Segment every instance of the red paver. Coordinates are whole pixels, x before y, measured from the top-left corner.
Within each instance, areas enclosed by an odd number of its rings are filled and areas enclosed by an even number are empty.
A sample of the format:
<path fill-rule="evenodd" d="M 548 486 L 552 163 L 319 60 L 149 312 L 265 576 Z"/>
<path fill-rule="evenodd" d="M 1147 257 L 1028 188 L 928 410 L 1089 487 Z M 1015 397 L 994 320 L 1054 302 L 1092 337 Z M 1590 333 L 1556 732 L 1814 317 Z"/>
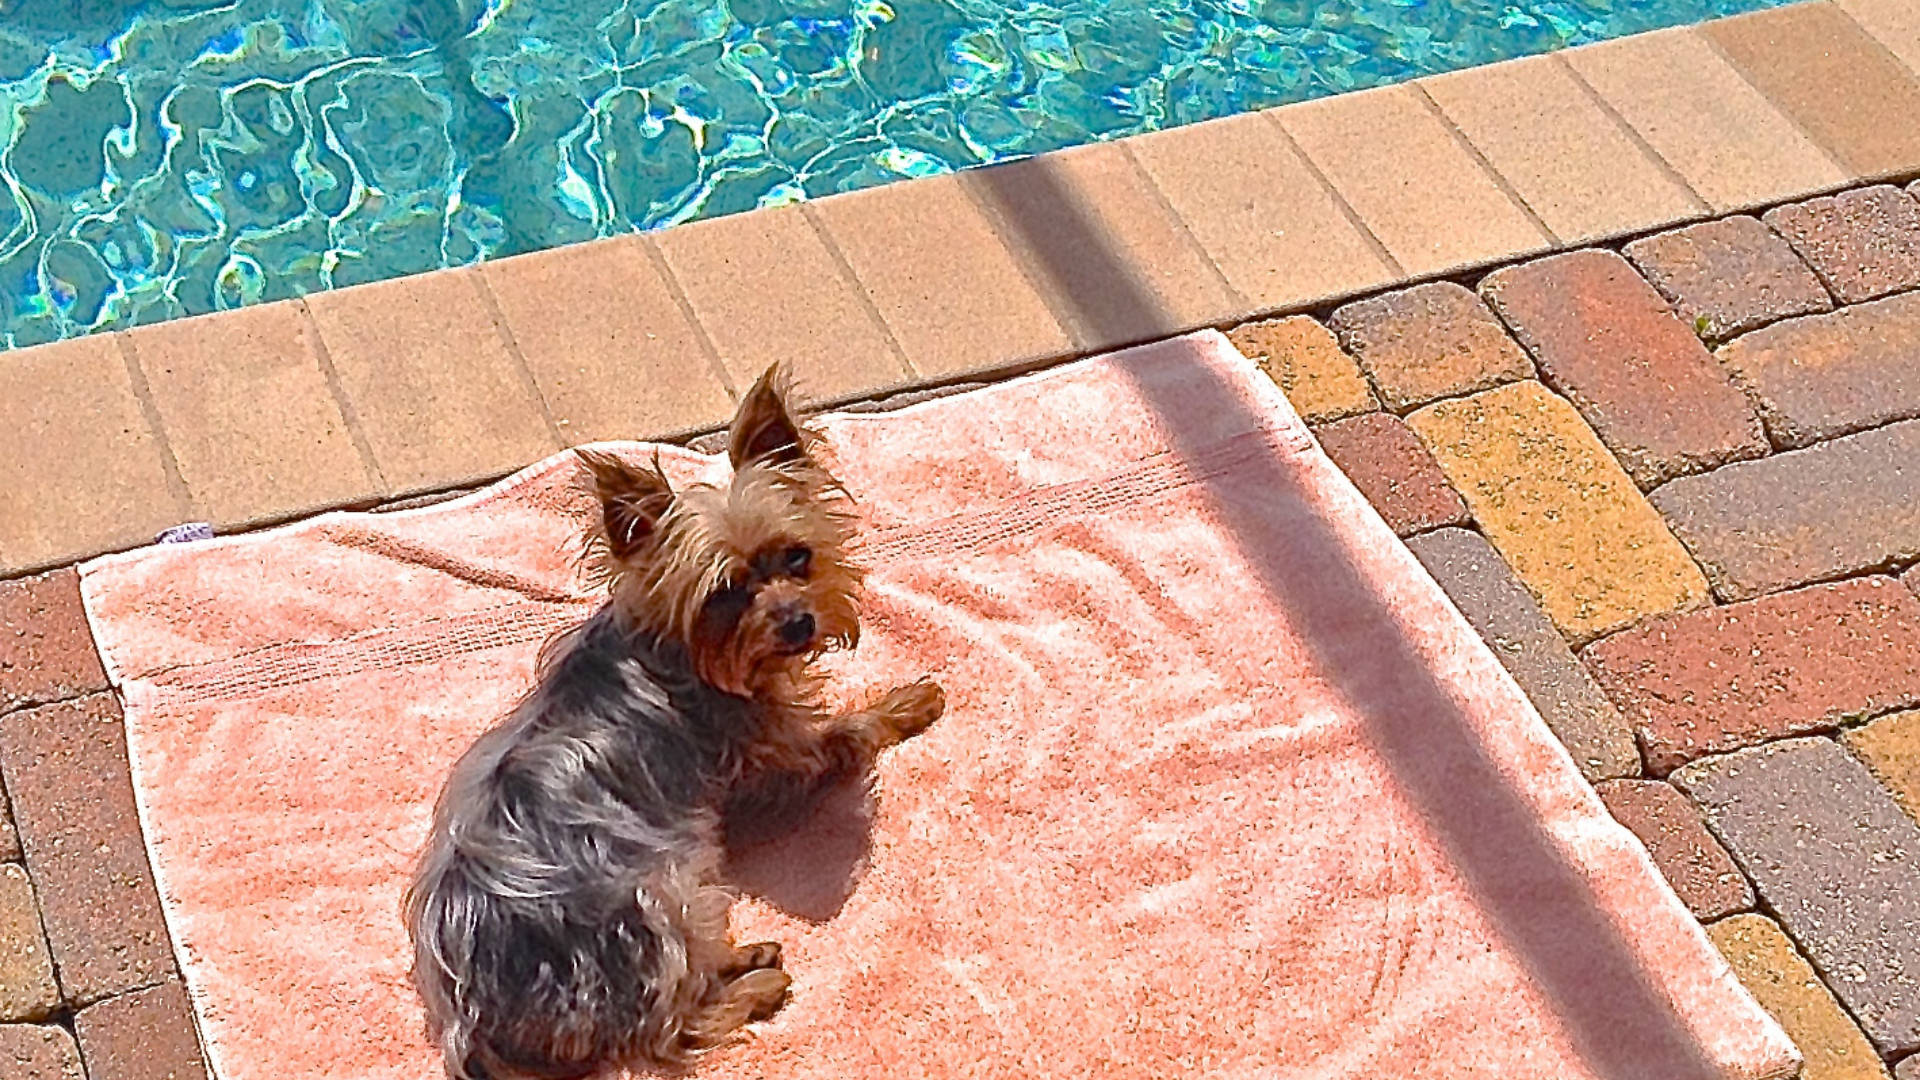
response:
<path fill-rule="evenodd" d="M 1532 363 L 1476 294 L 1453 282 L 1434 282 L 1345 305 L 1334 312 L 1328 323 L 1345 349 L 1357 359 L 1390 409 L 1405 412 L 1435 399 L 1469 393 L 1533 376 Z"/>
<path fill-rule="evenodd" d="M 205 1080 L 208 1074 L 200 1049 L 186 991 L 179 979 L 170 979 L 156 986 L 102 1001 L 78 1013 L 73 1021 L 90 1080 Z"/>
<path fill-rule="evenodd" d="M 1667 304 L 1618 254 L 1587 249 L 1495 271 L 1481 285 L 1482 292 L 1531 353 L 1547 382 L 1575 405 L 1643 490 L 1675 477 L 1766 453 L 1762 428 L 1748 401 L 1711 357 L 1692 330 L 1673 316 Z"/>
<path fill-rule="evenodd" d="M 1920 1080 L 1920 1054 L 1915 1054 L 1904 1059 L 1895 1067 L 1894 1073 L 1895 1080 Z"/>
<path fill-rule="evenodd" d="M 1917 565 L 1910 569 L 1902 576 L 1902 580 L 1912 589 L 1918 594 L 1920 594 L 1920 565 Z"/>
<path fill-rule="evenodd" d="M 1920 420 L 1901 422 L 1758 460 L 1733 464 L 1706 475 L 1677 479 L 1648 496 L 1705 572 L 1720 600 L 1741 600 L 1799 584 L 1903 565 L 1920 554 Z"/>
<path fill-rule="evenodd" d="M 1653 860 L 1676 894 L 1700 920 L 1712 920 L 1753 907 L 1753 891 L 1730 855 L 1709 832 L 1699 808 L 1669 784 L 1660 781 L 1616 780 L 1597 785 L 1597 790 L 1610 812 L 1642 841 Z"/>
<path fill-rule="evenodd" d="M 82 1006 L 115 993 L 155 984 L 173 971 L 173 960 L 138 823 L 119 707 L 111 694 L 100 695 L 13 713 L 0 721 L 0 759 L 62 985 L 69 1001 Z"/>
<path fill-rule="evenodd" d="M 1769 435 L 1776 446 L 1795 448 L 1920 414 L 1920 293 L 1910 293 L 1848 307 L 1831 314 L 1793 319 L 1744 336 L 1720 349 L 1717 355 L 1758 404 Z"/>
<path fill-rule="evenodd" d="M 1783 239 L 1755 217 L 1738 215 L 1650 236 L 1625 245 L 1625 254 L 1649 281 L 1671 304 L 1684 323 L 1705 339 L 1719 341 L 1782 319 L 1832 310 L 1832 300 L 1818 278 Z"/>
<path fill-rule="evenodd" d="M 85 620 L 76 572 L 69 568 L 37 576 L 0 582 L 0 713 L 28 704 L 59 700 L 106 689 L 107 681 Z"/>
<path fill-rule="evenodd" d="M 1861 763 L 1828 738 L 1803 738 L 1756 747 L 1689 765 L 1675 774 L 1675 783 L 1705 809 L 1712 827 L 1753 881 L 1760 898 L 1805 952 L 1883 1056 L 1920 1049 L 1920 918 L 1920 824 L 1906 816 Z"/>
<path fill-rule="evenodd" d="M 58 1026 L 22 1025 L 0 1025 L 0 1076 L 8 1080 L 85 1080 L 78 1051 L 71 1036 Z"/>
<path fill-rule="evenodd" d="M 1464 502 L 1448 483 L 1432 454 L 1403 420 L 1388 413 L 1370 413 L 1317 428 L 1316 435 L 1329 457 L 1348 476 L 1396 534 L 1403 537 L 1447 525 L 1464 524 L 1468 517 Z"/>
<path fill-rule="evenodd" d="M 1582 654 L 1601 684 L 1638 731 L 1649 770 L 1658 776 L 1697 757 L 1825 728 L 1920 702 L 1920 599 L 1890 578 L 1878 576 L 1796 590 L 1744 603 L 1653 619 L 1589 646 Z"/>
<path fill-rule="evenodd" d="M 1920 202 L 1891 186 L 1880 184 L 1773 209 L 1763 219 L 1791 243 L 1842 303 L 1855 303 L 1920 286 Z"/>

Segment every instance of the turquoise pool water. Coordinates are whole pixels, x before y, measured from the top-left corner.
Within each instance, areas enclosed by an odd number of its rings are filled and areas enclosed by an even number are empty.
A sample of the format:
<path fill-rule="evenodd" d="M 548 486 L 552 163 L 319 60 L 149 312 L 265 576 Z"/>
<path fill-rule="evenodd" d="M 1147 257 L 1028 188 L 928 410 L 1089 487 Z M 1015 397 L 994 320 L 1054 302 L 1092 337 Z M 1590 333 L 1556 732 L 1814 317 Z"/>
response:
<path fill-rule="evenodd" d="M 495 0 L 0 0 L 0 343 L 19 346 L 883 183 L 1761 7 L 1775 0 Z"/>

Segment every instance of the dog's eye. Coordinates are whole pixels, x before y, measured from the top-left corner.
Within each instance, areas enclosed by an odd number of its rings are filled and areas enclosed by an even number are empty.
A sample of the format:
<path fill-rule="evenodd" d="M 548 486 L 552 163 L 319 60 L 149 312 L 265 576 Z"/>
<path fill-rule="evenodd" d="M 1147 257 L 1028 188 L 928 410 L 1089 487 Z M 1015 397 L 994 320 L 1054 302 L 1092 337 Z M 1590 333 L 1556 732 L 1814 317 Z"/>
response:
<path fill-rule="evenodd" d="M 795 545 L 785 551 L 783 557 L 785 570 L 790 575 L 796 577 L 805 577 L 809 571 L 811 560 L 811 551 L 805 546 Z"/>
<path fill-rule="evenodd" d="M 704 605 L 710 614 L 728 617 L 736 615 L 752 603 L 752 592 L 744 586 L 725 586 L 709 596 Z"/>

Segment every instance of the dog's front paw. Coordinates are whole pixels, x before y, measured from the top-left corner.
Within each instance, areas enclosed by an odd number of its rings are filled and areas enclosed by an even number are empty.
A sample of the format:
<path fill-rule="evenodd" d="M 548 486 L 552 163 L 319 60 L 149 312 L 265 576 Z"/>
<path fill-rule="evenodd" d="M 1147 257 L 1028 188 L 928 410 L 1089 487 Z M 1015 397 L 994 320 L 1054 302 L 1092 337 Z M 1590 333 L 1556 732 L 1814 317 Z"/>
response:
<path fill-rule="evenodd" d="M 882 702 L 876 711 L 885 717 L 889 728 L 897 738 L 903 739 L 922 732 L 943 714 L 945 707 L 945 695 L 941 687 L 930 679 L 893 690 Z"/>

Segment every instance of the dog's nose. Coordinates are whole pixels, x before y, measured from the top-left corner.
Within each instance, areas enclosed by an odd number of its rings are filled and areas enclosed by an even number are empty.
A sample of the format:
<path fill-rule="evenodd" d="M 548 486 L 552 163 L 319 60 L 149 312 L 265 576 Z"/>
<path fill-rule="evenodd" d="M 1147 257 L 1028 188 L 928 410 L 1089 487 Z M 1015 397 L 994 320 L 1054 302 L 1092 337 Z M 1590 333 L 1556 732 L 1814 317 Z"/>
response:
<path fill-rule="evenodd" d="M 811 613 L 802 613 L 789 619 L 780 626 L 778 633 L 783 643 L 790 646 L 799 646 L 807 644 L 812 641 L 816 627 L 815 619 Z"/>

